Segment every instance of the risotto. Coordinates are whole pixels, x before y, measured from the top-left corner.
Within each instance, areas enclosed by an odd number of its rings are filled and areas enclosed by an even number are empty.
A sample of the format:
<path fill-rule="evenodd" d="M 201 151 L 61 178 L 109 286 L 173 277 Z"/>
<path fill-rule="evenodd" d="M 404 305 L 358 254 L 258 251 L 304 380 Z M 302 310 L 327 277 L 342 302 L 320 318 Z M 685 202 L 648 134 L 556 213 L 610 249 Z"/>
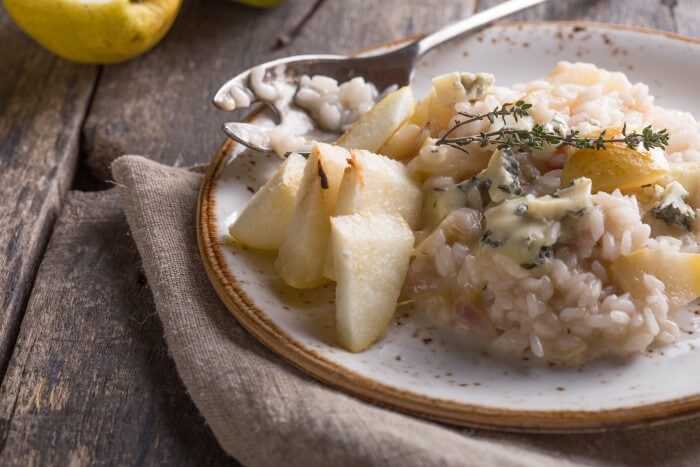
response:
<path fill-rule="evenodd" d="M 605 355 L 628 356 L 673 343 L 680 337 L 679 316 L 700 294 L 700 259 L 698 209 L 700 205 L 700 128 L 692 114 L 657 107 L 645 83 L 632 84 L 623 73 L 606 71 L 590 64 L 561 62 L 544 78 L 510 87 L 498 86 L 493 75 L 454 72 L 436 77 L 429 95 L 417 103 L 409 86 L 380 97 L 375 88 L 358 77 L 342 85 L 327 77 L 303 77 L 296 88 L 295 103 L 309 111 L 325 129 L 346 131 L 334 145 L 312 143 L 307 159 L 292 153 L 231 226 L 230 235 L 246 246 L 278 252 L 275 268 L 285 284 L 298 288 L 312 288 L 335 280 L 338 342 L 350 351 L 362 351 L 382 336 L 399 302 L 409 303 L 444 324 L 464 330 L 466 339 L 485 341 L 496 351 L 518 356 L 532 356 L 552 362 L 577 363 Z M 272 146 L 282 155 L 304 142 L 278 128 L 271 133 Z M 274 97 L 275 86 L 259 82 L 260 89 Z"/>
<path fill-rule="evenodd" d="M 642 352 L 652 346 L 674 343 L 680 332 L 673 315 L 697 296 L 696 284 L 684 286 L 667 281 L 676 275 L 696 275 L 697 229 L 695 208 L 699 207 L 698 172 L 695 164 L 700 158 L 700 134 L 696 120 L 689 114 L 657 107 L 645 84 L 633 84 L 621 73 L 612 73 L 589 64 L 561 63 L 544 78 L 510 88 L 491 86 L 475 99 L 455 103 L 449 119 L 432 118 L 428 107 L 424 129 L 438 139 L 452 126 L 454 137 L 491 133 L 505 125 L 531 131 L 535 125 L 549 126 L 563 134 L 595 135 L 648 127 L 669 129 L 670 138 L 665 148 L 622 148 L 619 142 L 597 150 L 547 144 L 533 151 L 500 150 L 473 142 L 466 147 L 433 144 L 440 140 L 430 139 L 407 165 L 424 183 L 425 198 L 423 231 L 405 283 L 405 295 L 417 303 L 417 307 L 447 323 L 457 325 L 487 338 L 496 349 L 515 355 L 529 354 L 552 361 L 579 361 L 605 354 L 625 355 Z M 517 122 L 510 116 L 494 120 L 469 118 L 520 100 L 532 106 Z M 649 163 L 645 170 L 630 166 L 616 167 L 622 157 L 636 158 L 635 152 L 647 154 Z M 599 168 L 576 162 L 577 154 L 598 159 Z M 429 107 L 440 91 L 436 89 L 423 105 Z M 674 179 L 684 168 L 695 171 Z M 461 126 L 454 123 L 476 120 Z M 653 257 L 658 263 L 642 259 Z"/>
<path fill-rule="evenodd" d="M 338 132 L 346 130 L 358 117 L 366 112 L 377 101 L 378 93 L 374 85 L 367 83 L 361 76 L 340 84 L 334 79 L 324 76 L 303 76 L 298 83 L 298 89 L 294 97 L 294 102 L 302 108 L 306 109 L 320 126 L 325 130 Z"/>

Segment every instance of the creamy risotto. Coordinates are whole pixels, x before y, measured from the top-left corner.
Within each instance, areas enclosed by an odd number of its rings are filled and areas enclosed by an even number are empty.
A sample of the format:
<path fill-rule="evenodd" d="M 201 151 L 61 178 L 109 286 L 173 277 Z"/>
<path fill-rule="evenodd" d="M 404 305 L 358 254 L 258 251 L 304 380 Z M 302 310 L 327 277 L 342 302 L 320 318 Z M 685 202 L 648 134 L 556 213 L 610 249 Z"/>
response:
<path fill-rule="evenodd" d="M 605 353 L 625 355 L 646 350 L 649 346 L 671 344 L 680 333 L 673 313 L 695 298 L 698 286 L 663 282 L 677 274 L 696 275 L 697 227 L 695 210 L 698 204 L 700 131 L 692 115 L 656 107 L 646 84 L 631 84 L 624 74 L 609 72 L 588 64 L 560 63 L 546 78 L 510 88 L 491 86 L 478 99 L 456 103 L 449 119 L 433 119 L 429 108 L 424 126 L 438 139 L 456 122 L 521 100 L 531 104 L 528 115 L 512 122 L 479 120 L 455 129 L 455 137 L 491 132 L 505 125 L 531 131 L 534 125 L 548 126 L 562 135 L 576 131 L 591 136 L 647 127 L 668 129 L 671 135 L 664 152 L 661 148 L 627 147 L 619 142 L 599 151 L 552 144 L 538 150 L 521 152 L 469 145 L 467 154 L 456 146 L 435 146 L 431 139 L 407 165 L 422 180 L 426 196 L 422 237 L 409 271 L 404 293 L 418 302 L 418 308 L 490 339 L 495 347 L 512 354 L 530 353 L 549 360 L 576 361 Z"/>
<path fill-rule="evenodd" d="M 295 99 L 330 129 L 350 128 L 334 146 L 315 145 L 308 160 L 289 158 L 272 181 L 253 199 L 251 211 L 281 204 L 281 180 L 290 180 L 283 229 L 268 248 L 280 251 L 276 266 L 285 282 L 296 287 L 313 287 L 334 279 L 338 284 L 337 322 L 340 343 L 352 351 L 363 350 L 380 336 L 398 302 L 409 303 L 442 323 L 465 330 L 465 339 L 478 338 L 504 353 L 569 363 L 609 355 L 626 356 L 673 343 L 679 337 L 678 312 L 700 296 L 700 258 L 696 209 L 700 206 L 700 129 L 692 114 L 657 107 L 645 83 L 632 84 L 624 74 L 604 70 L 590 64 L 562 62 L 540 80 L 503 88 L 491 74 L 451 73 L 434 78 L 431 93 L 415 105 L 409 87 L 396 91 L 374 105 L 378 92 L 359 78 L 343 85 L 322 77 L 304 78 Z M 238 241 L 256 248 L 261 227 L 245 211 L 230 231 Z"/>

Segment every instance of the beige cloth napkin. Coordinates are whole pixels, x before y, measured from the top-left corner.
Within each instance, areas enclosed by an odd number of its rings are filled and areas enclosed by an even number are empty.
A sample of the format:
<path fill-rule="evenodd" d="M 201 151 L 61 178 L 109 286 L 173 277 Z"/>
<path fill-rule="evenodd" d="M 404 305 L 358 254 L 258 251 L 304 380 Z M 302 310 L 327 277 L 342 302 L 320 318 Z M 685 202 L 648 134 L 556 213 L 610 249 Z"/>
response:
<path fill-rule="evenodd" d="M 631 465 L 700 465 L 700 420 L 682 422 L 655 428 L 586 435 L 521 435 L 462 429 L 440 425 L 371 405 L 318 383 L 286 364 L 261 345 L 240 326 L 219 300 L 209 283 L 199 256 L 195 233 L 196 204 L 201 175 L 187 170 L 166 167 L 138 156 L 124 156 L 113 163 L 113 176 L 119 187 L 130 228 L 139 250 L 164 330 L 167 343 L 180 375 L 191 396 L 225 450 L 246 466 L 300 465 L 305 466 L 492 466 Z"/>

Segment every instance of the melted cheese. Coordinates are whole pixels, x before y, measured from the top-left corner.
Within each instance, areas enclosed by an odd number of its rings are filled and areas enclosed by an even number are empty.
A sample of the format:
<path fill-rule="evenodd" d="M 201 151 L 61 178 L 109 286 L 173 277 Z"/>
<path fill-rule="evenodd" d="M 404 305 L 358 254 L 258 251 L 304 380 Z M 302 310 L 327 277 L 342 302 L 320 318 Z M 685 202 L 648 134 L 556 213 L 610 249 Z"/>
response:
<path fill-rule="evenodd" d="M 438 76 L 432 80 L 434 90 L 439 103 L 445 106 L 450 106 L 456 103 L 471 100 L 475 100 L 481 98 L 487 89 L 494 84 L 495 80 L 493 75 L 486 73 L 476 73 L 478 74 L 453 72 Z"/>
<path fill-rule="evenodd" d="M 678 181 L 673 181 L 666 186 L 661 196 L 662 198 L 659 207 L 663 208 L 667 206 L 672 205 L 680 209 L 689 209 L 685 202 L 688 195 L 687 191 Z"/>
<path fill-rule="evenodd" d="M 528 215 L 541 219 L 560 219 L 570 212 L 577 212 L 592 206 L 591 191 L 592 181 L 587 178 L 580 178 L 573 181 L 572 185 L 558 191 L 553 195 L 548 195 L 537 198 L 530 198 L 528 201 Z"/>
<path fill-rule="evenodd" d="M 700 162 L 676 162 L 670 164 L 670 175 L 672 179 L 680 183 L 689 193 L 690 204 L 694 207 L 700 207 L 696 204 L 698 200 L 698 193 L 700 193 Z"/>
<path fill-rule="evenodd" d="M 483 183 L 487 183 L 489 195 L 494 202 L 499 203 L 509 199 L 514 198 L 522 194 L 518 177 L 519 167 L 512 155 L 504 151 L 498 150 L 493 153 L 490 159 L 487 167 L 478 175 L 478 179 Z"/>
<path fill-rule="evenodd" d="M 500 258 L 501 265 L 505 260 L 522 268 L 521 272 L 514 268 L 509 268 L 517 275 L 524 275 L 526 270 L 544 264 L 551 254 L 551 248 L 558 240 L 561 226 L 559 221 L 568 214 L 577 212 L 592 206 L 591 193 L 591 180 L 584 178 L 579 178 L 569 187 L 560 190 L 552 196 L 548 195 L 537 198 L 531 195 L 510 199 L 490 209 L 485 212 L 485 233 L 481 243 L 482 247 Z"/>
<path fill-rule="evenodd" d="M 493 255 L 502 257 L 521 267 L 528 267 L 542 263 L 539 259 L 542 252 L 556 243 L 560 227 L 559 223 L 555 221 L 539 219 L 529 216 L 525 213 L 520 214 L 523 210 L 522 206 L 527 206 L 527 198 L 523 197 L 506 201 L 490 209 L 485 212 L 486 231 L 482 240 L 482 248 L 490 250 Z"/>
<path fill-rule="evenodd" d="M 663 220 L 669 225 L 674 225 L 691 230 L 696 217 L 696 213 L 684 200 L 688 198 L 688 193 L 684 187 L 679 182 L 673 181 L 666 186 L 661 196 L 661 200 L 657 206 L 652 209 L 651 213 L 656 217 Z"/>

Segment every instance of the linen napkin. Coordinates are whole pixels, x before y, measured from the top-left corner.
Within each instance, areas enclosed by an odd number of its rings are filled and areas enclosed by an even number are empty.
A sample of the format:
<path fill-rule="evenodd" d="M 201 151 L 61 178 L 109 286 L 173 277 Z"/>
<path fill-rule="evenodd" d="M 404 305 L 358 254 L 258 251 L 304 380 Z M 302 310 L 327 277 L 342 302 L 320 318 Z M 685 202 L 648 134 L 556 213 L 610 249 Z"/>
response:
<path fill-rule="evenodd" d="M 569 435 L 522 435 L 455 428 L 408 416 L 364 402 L 314 381 L 272 354 L 243 329 L 219 300 L 208 280 L 199 255 L 196 239 L 196 204 L 201 175 L 188 170 L 167 167 L 138 156 L 123 156 L 113 163 L 112 169 L 131 231 L 138 248 L 164 330 L 167 345 L 186 388 L 222 446 L 228 453 L 247 466 L 299 465 L 304 466 L 490 466 L 643 465 L 700 465 L 700 420 L 691 420 L 658 427 L 599 434 Z"/>

